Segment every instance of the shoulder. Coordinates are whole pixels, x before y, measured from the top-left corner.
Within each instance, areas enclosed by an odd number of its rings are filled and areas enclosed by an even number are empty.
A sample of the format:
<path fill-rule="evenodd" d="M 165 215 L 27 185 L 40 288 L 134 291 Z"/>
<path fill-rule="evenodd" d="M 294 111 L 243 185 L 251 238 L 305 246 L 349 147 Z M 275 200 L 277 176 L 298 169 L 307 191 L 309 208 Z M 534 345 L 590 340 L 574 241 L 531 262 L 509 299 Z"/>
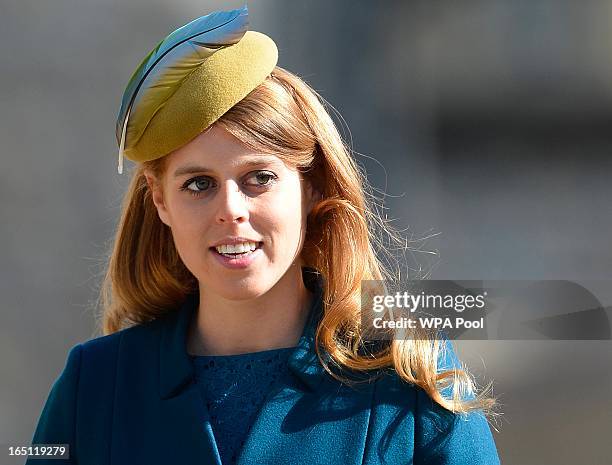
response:
<path fill-rule="evenodd" d="M 409 405 L 416 408 L 418 402 L 427 405 L 431 404 L 429 397 L 421 387 L 407 381 L 399 375 L 394 367 L 388 367 L 374 375 L 375 389 L 375 398 L 379 398 L 388 401 L 392 401 L 398 405 L 405 407 Z M 446 339 L 441 341 L 440 348 L 438 355 L 438 371 L 444 371 L 462 367 L 456 354 L 453 345 L 449 340 Z"/>
<path fill-rule="evenodd" d="M 101 382 L 100 387 L 105 384 L 102 380 L 112 379 L 120 358 L 138 358 L 139 353 L 150 354 L 157 341 L 160 327 L 164 324 L 165 318 L 132 326 L 111 334 L 96 337 L 74 345 L 69 351 L 63 375 L 67 376 L 76 377 L 87 384 L 87 380 L 91 380 L 95 383 Z"/>
<path fill-rule="evenodd" d="M 488 421 L 482 411 L 476 410 L 466 414 L 453 413 L 435 402 L 424 389 L 405 380 L 394 370 L 390 369 L 376 380 L 373 406 L 379 415 L 387 419 L 385 429 L 394 428 L 399 424 L 404 424 L 409 435 L 413 437 L 415 457 L 419 457 L 420 463 L 488 465 L 499 464 L 496 447 Z M 443 348 L 439 355 L 439 370 L 447 370 L 459 366 L 460 362 L 450 341 L 444 341 Z M 442 391 L 445 396 L 450 393 Z"/>
<path fill-rule="evenodd" d="M 111 358 L 113 354 L 117 354 L 120 347 L 127 343 L 138 342 L 138 341 L 145 342 L 154 338 L 158 329 L 161 324 L 161 319 L 132 326 L 121 330 L 114 333 L 93 338 L 78 344 L 71 349 L 71 351 L 80 351 L 83 357 L 87 359 L 94 359 L 97 361 L 102 361 Z"/>
<path fill-rule="evenodd" d="M 59 406 L 55 408 L 62 411 L 68 405 L 79 406 L 80 415 L 91 419 L 104 416 L 98 409 L 102 406 L 112 405 L 117 388 L 134 372 L 134 367 L 146 366 L 150 368 L 157 361 L 157 357 L 151 357 L 152 353 L 158 354 L 158 332 L 162 321 L 156 320 L 130 327 L 108 335 L 101 336 L 76 344 L 70 349 L 63 369 L 53 385 L 48 404 Z"/>
<path fill-rule="evenodd" d="M 381 403 L 389 407 L 393 406 L 405 410 L 409 409 L 419 419 L 434 417 L 440 421 L 453 422 L 461 418 L 466 419 L 465 415 L 455 414 L 443 407 L 432 399 L 425 389 L 404 379 L 393 367 L 387 367 L 374 378 L 374 399 L 376 404 Z M 453 342 L 446 340 L 442 340 L 438 354 L 438 372 L 462 368 L 462 364 L 455 351 Z M 443 397 L 452 398 L 453 386 L 441 390 Z M 474 395 L 469 394 L 466 399 L 473 399 Z"/>

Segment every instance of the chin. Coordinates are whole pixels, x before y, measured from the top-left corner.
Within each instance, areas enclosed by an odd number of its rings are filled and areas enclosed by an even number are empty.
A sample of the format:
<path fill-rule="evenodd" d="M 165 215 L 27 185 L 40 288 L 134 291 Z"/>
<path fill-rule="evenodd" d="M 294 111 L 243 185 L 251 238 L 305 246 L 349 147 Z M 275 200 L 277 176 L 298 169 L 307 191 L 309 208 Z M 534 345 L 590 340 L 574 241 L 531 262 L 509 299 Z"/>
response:
<path fill-rule="evenodd" d="M 233 279 L 227 278 L 214 284 L 207 286 L 212 292 L 216 293 L 223 298 L 229 300 L 247 300 L 256 298 L 266 293 L 269 289 L 262 283 L 262 279 L 257 279 L 251 276 L 252 277 L 238 278 Z"/>

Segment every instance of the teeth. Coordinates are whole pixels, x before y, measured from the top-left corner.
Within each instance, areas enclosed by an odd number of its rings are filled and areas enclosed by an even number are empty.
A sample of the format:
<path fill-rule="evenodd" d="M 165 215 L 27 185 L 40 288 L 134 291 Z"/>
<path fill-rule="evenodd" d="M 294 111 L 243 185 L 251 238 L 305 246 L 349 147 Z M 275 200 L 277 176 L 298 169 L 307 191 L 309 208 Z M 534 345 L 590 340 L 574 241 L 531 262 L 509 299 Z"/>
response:
<path fill-rule="evenodd" d="M 242 253 L 250 251 L 254 251 L 257 247 L 258 244 L 253 242 L 246 242 L 238 244 L 232 245 L 226 244 L 215 247 L 217 251 L 222 254 L 233 253 Z"/>

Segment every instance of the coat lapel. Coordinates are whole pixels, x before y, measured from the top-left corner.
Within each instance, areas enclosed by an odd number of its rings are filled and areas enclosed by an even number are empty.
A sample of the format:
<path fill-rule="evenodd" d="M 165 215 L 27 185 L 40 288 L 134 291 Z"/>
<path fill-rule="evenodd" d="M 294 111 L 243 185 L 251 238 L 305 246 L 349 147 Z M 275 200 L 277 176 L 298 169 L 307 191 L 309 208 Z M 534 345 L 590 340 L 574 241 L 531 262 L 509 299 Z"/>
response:
<path fill-rule="evenodd" d="M 118 387 L 116 393 L 113 418 L 112 463 L 116 465 L 133 465 L 165 463 L 175 463 L 183 465 L 222 465 L 214 438 L 208 413 L 193 375 L 193 370 L 185 345 L 186 330 L 194 307 L 194 296 L 189 296 L 181 307 L 161 318 L 144 325 L 133 327 L 124 334 L 120 341 L 116 383 Z"/>
<path fill-rule="evenodd" d="M 308 321 L 297 347 L 289 359 L 289 374 L 275 383 L 258 412 L 237 460 L 237 465 L 248 465 L 256 463 L 292 464 L 336 464 L 350 465 L 362 463 L 370 416 L 373 388 L 370 384 L 353 389 L 339 383 L 328 374 L 318 360 L 315 347 L 315 335 L 318 324 L 323 314 L 323 283 L 315 274 L 310 283 L 315 296 Z M 304 281 L 308 284 L 309 274 L 307 269 L 304 274 Z"/>
<path fill-rule="evenodd" d="M 168 445 L 172 452 L 168 460 L 162 462 L 199 465 L 222 465 L 219 453 L 212 430 L 209 413 L 201 396 L 201 392 L 195 379 L 192 363 L 186 351 L 186 338 L 188 326 L 198 303 L 198 294 L 190 294 L 180 308 L 166 324 L 162 325 L 159 348 L 159 382 L 160 418 L 166 422 L 161 427 L 160 442 Z M 157 461 L 152 463 L 161 463 L 156 456 Z M 178 443 L 183 445 L 179 450 Z M 175 438 L 168 442 L 167 438 Z"/>
<path fill-rule="evenodd" d="M 339 383 L 327 374 L 317 358 L 314 341 L 315 331 L 323 313 L 323 281 L 312 269 L 303 268 L 304 283 L 314 292 L 310 315 L 298 345 L 289 357 L 287 374 L 273 385 L 256 416 L 237 459 L 237 465 L 249 465 L 255 463 L 295 464 L 339 463 L 348 465 L 362 463 L 372 398 L 372 385 L 358 388 L 350 388 Z M 211 426 L 209 415 L 196 382 L 192 363 L 186 351 L 187 328 L 200 297 L 196 293 L 190 295 L 181 307 L 161 329 L 159 360 L 159 392 L 162 417 L 168 419 L 159 440 L 167 434 L 188 446 L 175 454 L 172 461 L 180 464 L 221 465 L 219 454 Z"/>

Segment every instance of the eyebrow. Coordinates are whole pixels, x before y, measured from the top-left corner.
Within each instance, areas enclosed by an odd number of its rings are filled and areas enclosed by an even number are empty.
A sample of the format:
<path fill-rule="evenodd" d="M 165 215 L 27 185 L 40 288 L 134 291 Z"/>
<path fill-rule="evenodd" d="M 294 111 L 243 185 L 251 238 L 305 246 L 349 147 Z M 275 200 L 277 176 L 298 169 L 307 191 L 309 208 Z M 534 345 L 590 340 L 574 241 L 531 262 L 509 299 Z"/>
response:
<path fill-rule="evenodd" d="M 258 157 L 252 157 L 244 160 L 236 164 L 237 167 L 242 167 L 259 166 L 263 164 L 277 163 L 279 161 L 276 157 L 272 156 L 262 156 Z M 203 172 L 209 172 L 214 170 L 203 166 L 195 165 L 187 165 L 182 167 L 177 168 L 174 173 L 174 177 L 176 178 L 186 174 L 191 174 Z"/>

